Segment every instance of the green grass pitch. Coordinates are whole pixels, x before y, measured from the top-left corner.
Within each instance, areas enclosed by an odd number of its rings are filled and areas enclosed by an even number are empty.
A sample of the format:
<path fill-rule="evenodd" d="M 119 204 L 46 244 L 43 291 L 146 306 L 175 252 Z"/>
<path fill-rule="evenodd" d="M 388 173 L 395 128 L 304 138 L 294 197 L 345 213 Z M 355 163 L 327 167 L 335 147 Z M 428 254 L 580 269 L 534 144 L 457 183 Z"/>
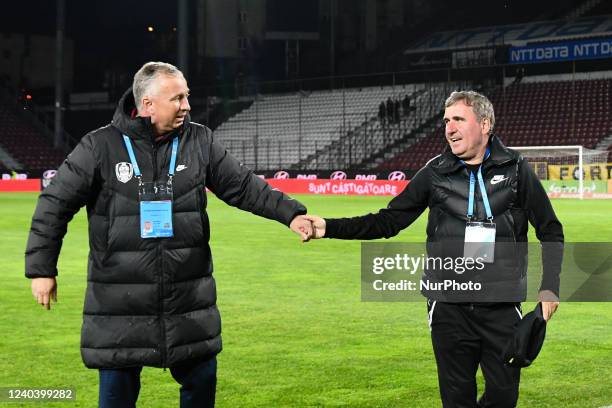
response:
<path fill-rule="evenodd" d="M 435 364 L 429 334 L 425 303 L 365 303 L 360 300 L 360 246 L 358 241 L 322 240 L 304 244 L 284 226 L 234 209 L 213 198 L 209 207 L 219 306 L 223 321 L 224 350 L 219 356 L 217 403 L 221 407 L 440 407 Z M 59 262 L 58 301 L 48 313 L 36 304 L 30 293 L 29 281 L 23 277 L 25 242 L 36 200 L 36 194 L 0 193 L 0 269 L 3 279 L 0 291 L 0 387 L 76 387 L 76 402 L 9 404 L 13 406 L 91 407 L 97 404 L 97 371 L 86 369 L 80 360 L 79 343 L 82 305 L 86 280 L 87 232 L 85 212 L 81 211 L 70 225 Z M 612 304 L 599 303 L 564 303 L 549 326 L 545 347 L 534 365 L 522 371 L 519 407 L 598 407 L 612 405 Z M 612 241 L 612 203 L 608 200 L 555 200 L 553 204 L 565 227 L 566 241 Z M 372 197 L 296 196 L 315 214 L 332 217 L 364 214 L 385 206 L 389 199 Z M 144 368 L 139 407 L 178 407 L 178 387 L 167 370 Z M 415 224 L 401 233 L 395 240 L 423 242 L 426 217 L 421 217 Z M 479 374 L 479 388 L 482 392 L 482 379 Z"/>

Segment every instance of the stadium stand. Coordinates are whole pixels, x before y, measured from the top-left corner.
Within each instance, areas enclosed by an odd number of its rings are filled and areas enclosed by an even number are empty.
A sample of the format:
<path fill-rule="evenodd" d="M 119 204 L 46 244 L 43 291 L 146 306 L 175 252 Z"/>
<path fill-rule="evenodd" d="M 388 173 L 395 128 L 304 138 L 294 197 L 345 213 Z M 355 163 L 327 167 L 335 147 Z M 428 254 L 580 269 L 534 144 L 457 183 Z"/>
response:
<path fill-rule="evenodd" d="M 474 49 L 482 47 L 509 45 L 523 45 L 526 41 L 533 42 L 540 42 L 562 40 L 590 38 L 607 35 L 612 21 L 612 16 L 600 16 L 598 17 L 583 17 L 570 20 L 533 21 L 520 24 L 505 25 L 482 27 L 452 31 L 446 31 L 434 32 L 421 38 L 405 49 L 404 53 L 409 54 L 467 49 Z M 534 34 L 540 32 L 545 34 Z"/>
<path fill-rule="evenodd" d="M 599 1 L 598 3 L 591 8 L 585 12 L 584 16 L 595 16 L 608 15 L 612 15 L 612 3 L 608 1 Z"/>
<path fill-rule="evenodd" d="M 491 97 L 496 113 L 495 131 L 508 146 L 582 145 L 588 148 L 602 148 L 600 144 L 612 135 L 612 102 L 610 98 L 612 91 L 612 79 L 602 78 L 588 80 L 566 81 L 526 82 L 498 89 Z M 387 155 L 387 160 L 377 166 L 381 170 L 394 170 L 398 169 L 417 170 L 433 157 L 440 153 L 445 146 L 444 129 L 441 123 L 438 127 L 426 137 L 402 151 Z"/>
<path fill-rule="evenodd" d="M 5 150 L 0 146 L 0 169 L 5 170 L 21 170 L 25 167 L 19 162 Z"/>
<path fill-rule="evenodd" d="M 612 132 L 611 134 L 603 139 L 596 145 L 596 149 L 599 150 L 607 150 L 608 152 L 608 162 L 612 162 Z"/>
<path fill-rule="evenodd" d="M 341 167 L 358 169 L 364 167 L 386 150 L 401 144 L 414 142 L 430 122 L 439 118 L 441 111 L 439 102 L 452 90 L 466 87 L 456 82 L 427 84 L 412 100 L 416 111 L 403 119 L 398 123 L 390 123 L 381 121 L 379 117 L 373 117 L 368 121 L 317 152 L 313 155 L 293 166 L 294 169 L 332 169 Z"/>
<path fill-rule="evenodd" d="M 94 109 L 94 108 L 83 110 L 67 109 L 64 116 L 64 123 L 65 127 L 69 133 L 79 139 L 93 130 L 106 125 L 111 121 L 114 111 L 114 106 L 113 109 Z"/>
<path fill-rule="evenodd" d="M 340 139 L 342 135 L 355 131 L 377 115 L 379 103 L 389 98 L 396 99 L 408 95 L 412 98 L 423 98 L 426 93 L 422 84 L 337 90 L 330 91 L 302 92 L 285 95 L 271 95 L 259 96 L 249 108 L 239 113 L 218 127 L 215 132 L 217 138 L 244 163 L 251 166 L 257 162 L 257 169 L 268 169 L 288 167 L 305 159 Z M 381 128 L 376 128 L 376 134 L 380 134 Z"/>
<path fill-rule="evenodd" d="M 11 156 L 20 166 L 19 168 L 12 167 L 11 163 L 7 163 L 3 160 L 3 167 L 9 170 L 19 170 L 26 169 L 30 172 L 38 172 L 50 169 L 56 169 L 66 156 L 66 152 L 62 150 L 54 149 L 50 138 L 43 134 L 34 124 L 35 121 L 30 118 L 25 118 L 16 111 L 17 108 L 5 101 L 0 101 L 0 123 L 2 123 L 2 136 L 0 139 L 0 144 L 3 150 Z"/>

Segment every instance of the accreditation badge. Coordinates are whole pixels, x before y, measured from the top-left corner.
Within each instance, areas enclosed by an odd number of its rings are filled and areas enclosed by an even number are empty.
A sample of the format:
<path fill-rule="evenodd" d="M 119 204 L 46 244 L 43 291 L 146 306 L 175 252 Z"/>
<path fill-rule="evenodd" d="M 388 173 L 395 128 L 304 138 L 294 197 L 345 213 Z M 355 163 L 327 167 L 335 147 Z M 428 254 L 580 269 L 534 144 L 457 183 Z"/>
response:
<path fill-rule="evenodd" d="M 173 236 L 172 212 L 172 187 L 171 183 L 161 182 L 144 182 L 139 187 L 140 217 L 140 226 L 141 238 L 167 238 Z"/>
<path fill-rule="evenodd" d="M 464 250 L 464 258 L 471 258 L 475 260 L 478 258 L 485 263 L 494 263 L 494 256 L 496 229 L 495 223 L 491 222 L 467 222 L 465 231 Z"/>

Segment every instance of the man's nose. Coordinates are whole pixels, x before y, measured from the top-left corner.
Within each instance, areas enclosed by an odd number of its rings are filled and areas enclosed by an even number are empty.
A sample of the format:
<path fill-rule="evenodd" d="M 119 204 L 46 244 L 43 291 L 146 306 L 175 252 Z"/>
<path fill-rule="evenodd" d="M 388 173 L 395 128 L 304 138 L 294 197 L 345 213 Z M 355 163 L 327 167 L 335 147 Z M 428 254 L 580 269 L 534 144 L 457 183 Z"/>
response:
<path fill-rule="evenodd" d="M 180 109 L 186 111 L 190 111 L 190 105 L 187 98 L 184 98 L 181 103 Z"/>

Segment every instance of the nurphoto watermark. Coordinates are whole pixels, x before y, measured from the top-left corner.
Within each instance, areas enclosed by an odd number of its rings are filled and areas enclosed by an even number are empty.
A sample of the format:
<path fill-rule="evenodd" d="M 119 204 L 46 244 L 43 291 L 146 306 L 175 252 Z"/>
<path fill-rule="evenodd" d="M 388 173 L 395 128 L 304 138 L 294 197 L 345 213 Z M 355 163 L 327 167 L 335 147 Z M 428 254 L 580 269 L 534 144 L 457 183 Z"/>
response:
<path fill-rule="evenodd" d="M 469 248 L 462 241 L 435 243 L 362 243 L 361 264 L 362 301 L 421 301 L 425 298 L 444 301 L 465 302 L 511 302 L 536 301 L 541 289 L 558 288 L 560 301 L 612 301 L 612 243 L 519 243 L 499 242 L 482 250 L 476 243 Z"/>

